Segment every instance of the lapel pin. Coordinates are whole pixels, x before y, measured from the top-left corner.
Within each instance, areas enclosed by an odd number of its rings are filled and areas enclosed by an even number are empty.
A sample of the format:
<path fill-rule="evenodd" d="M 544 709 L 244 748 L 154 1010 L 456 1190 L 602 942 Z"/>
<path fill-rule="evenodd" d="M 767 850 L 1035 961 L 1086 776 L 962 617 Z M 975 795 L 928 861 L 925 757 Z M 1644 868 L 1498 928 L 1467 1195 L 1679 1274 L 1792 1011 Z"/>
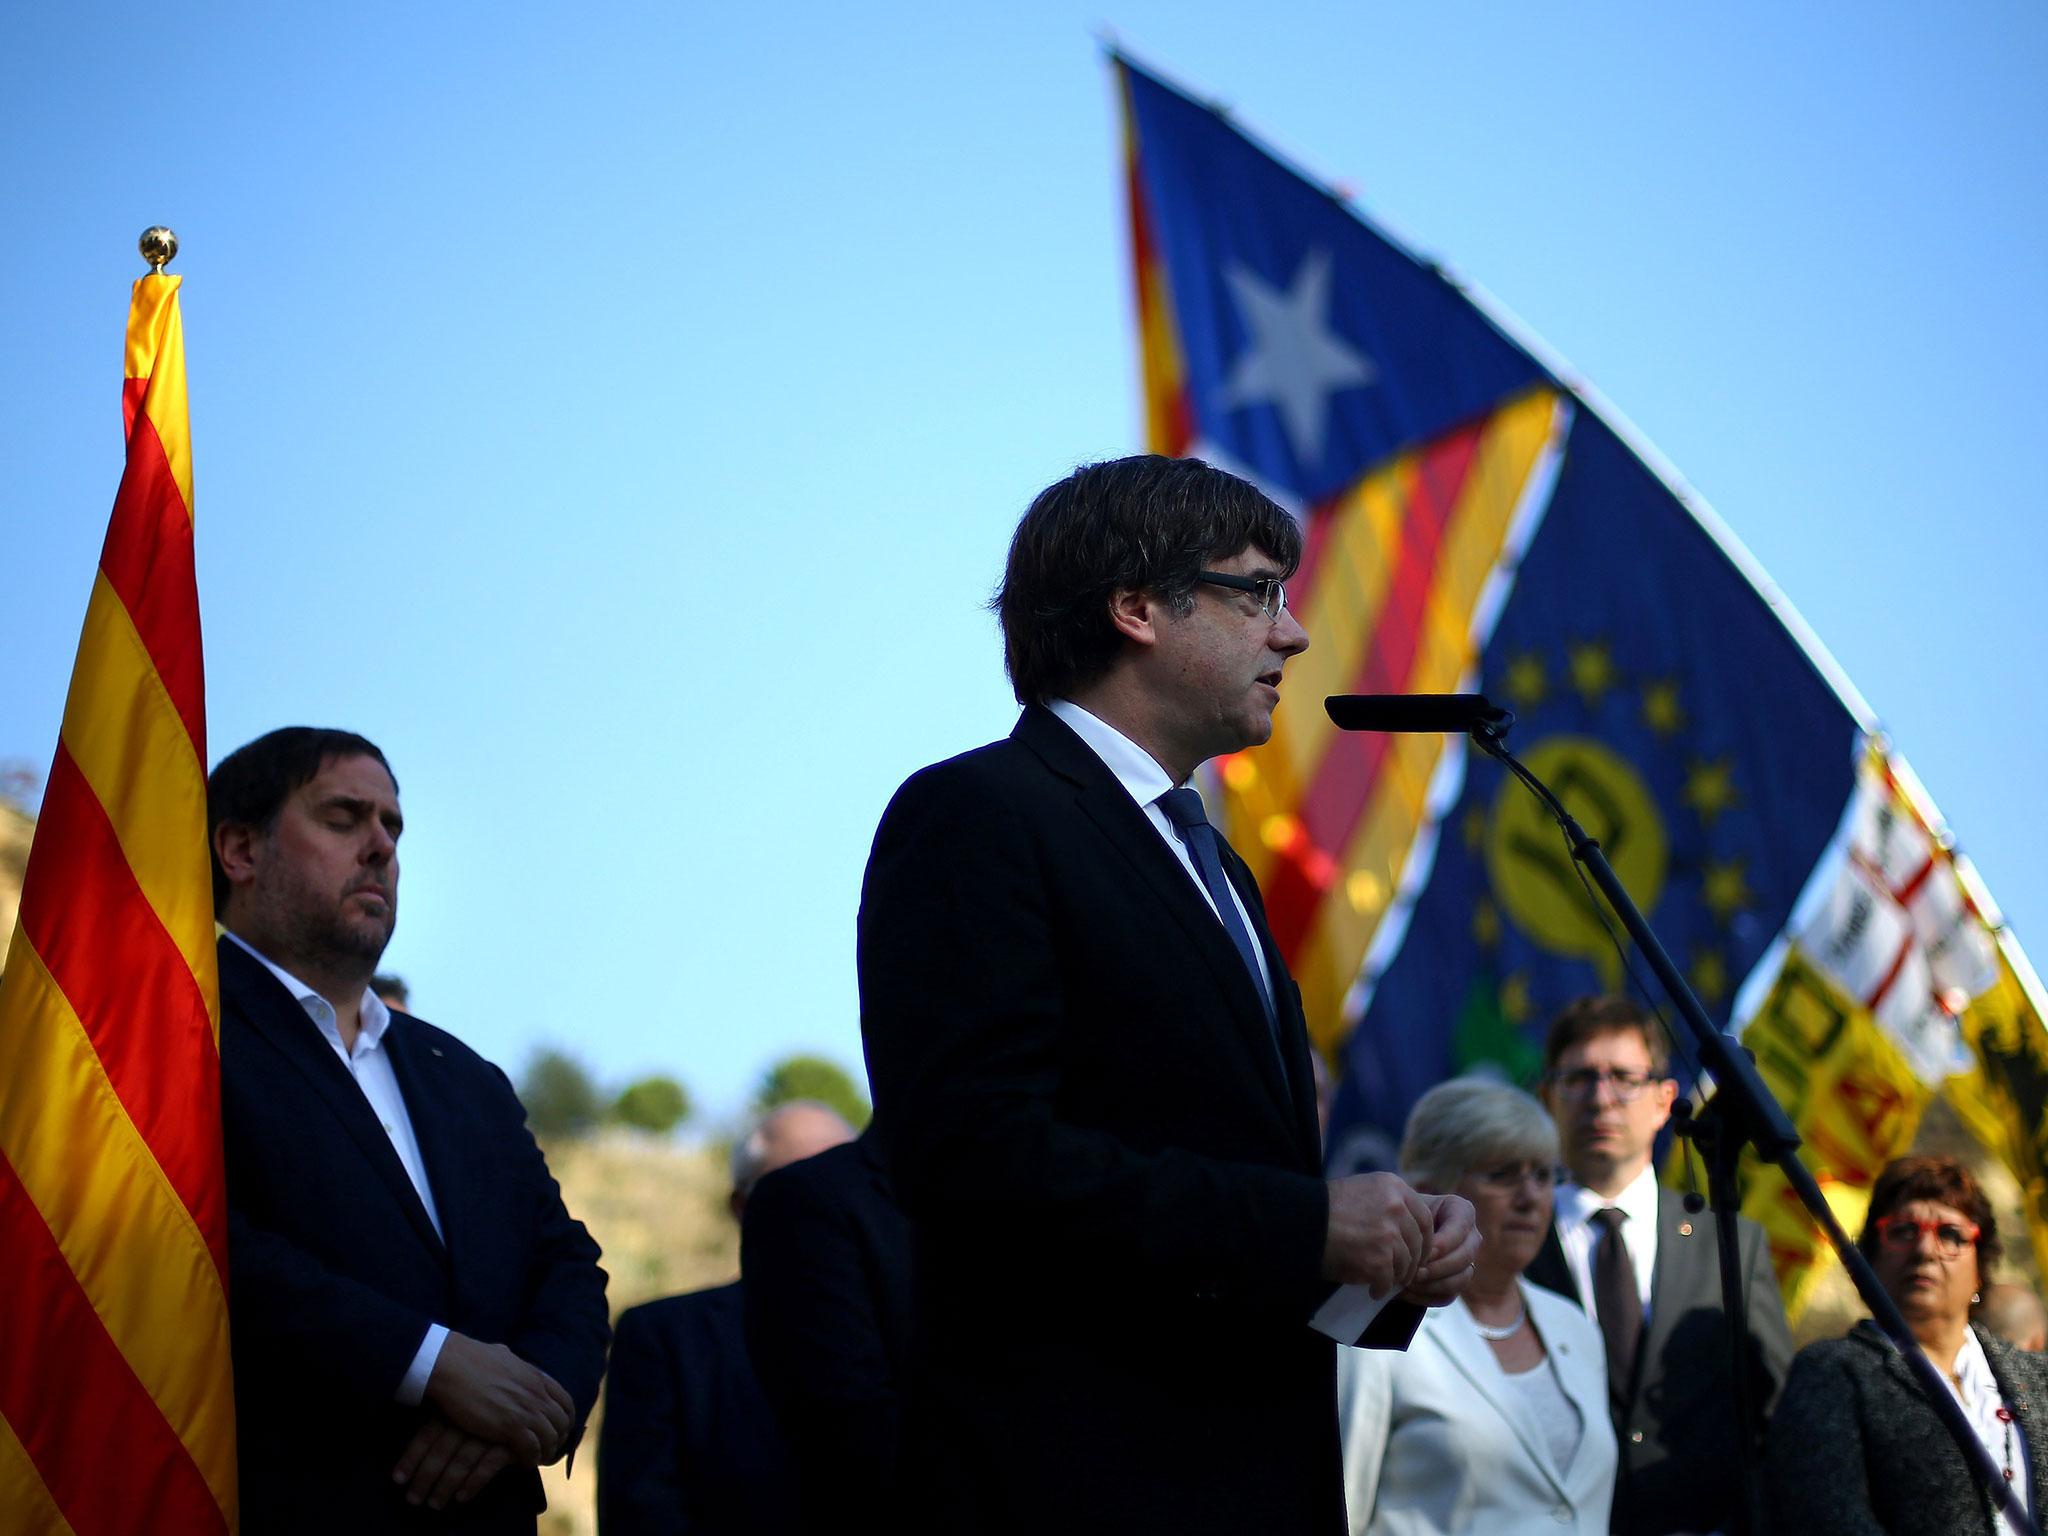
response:
<path fill-rule="evenodd" d="M 1691 1236 L 1694 1230 L 1692 1222 L 1682 1222 L 1678 1229 L 1680 1236 Z"/>
<path fill-rule="evenodd" d="M 435 1058 L 444 1058 L 444 1053 L 440 1048 L 429 1046 L 430 1052 Z"/>

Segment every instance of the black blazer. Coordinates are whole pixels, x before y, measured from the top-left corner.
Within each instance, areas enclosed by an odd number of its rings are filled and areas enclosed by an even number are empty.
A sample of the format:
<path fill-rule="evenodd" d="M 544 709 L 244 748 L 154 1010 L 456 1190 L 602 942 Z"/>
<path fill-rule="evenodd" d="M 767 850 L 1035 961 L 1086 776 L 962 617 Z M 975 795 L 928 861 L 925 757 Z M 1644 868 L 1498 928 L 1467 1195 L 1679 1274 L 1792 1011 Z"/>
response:
<path fill-rule="evenodd" d="M 920 772 L 903 786 L 884 815 L 867 870 L 858 931 L 863 1033 L 883 1147 L 913 1226 L 918 1313 L 906 1404 L 904 1476 L 925 1529 L 949 1532 L 1341 1532 L 1344 1524 L 1331 1343 L 1306 1325 L 1330 1287 L 1319 1278 L 1328 1210 L 1300 997 L 1266 931 L 1260 895 L 1240 860 L 1226 859 L 1278 984 L 1285 1071 L 1249 975 L 1185 868 L 1094 752 L 1048 710 L 1027 708 L 1011 738 Z M 1383 1321 L 1403 1344 L 1420 1314 L 1401 1306 Z"/>
<path fill-rule="evenodd" d="M 579 1425 L 595 1399 L 609 1332 L 598 1246 L 567 1212 L 505 1075 L 445 1032 L 398 1013 L 383 1040 L 408 1107 L 446 1240 L 441 1239 L 361 1090 L 288 990 L 230 939 L 219 942 L 223 1110 L 230 1230 L 230 1293 L 243 1534 L 384 1530 L 531 1532 L 543 1501 L 538 1474 L 514 1465 L 459 1513 L 435 1515 L 406 1508 L 389 1473 L 422 1417 L 393 1396 L 431 1321 L 509 1348 L 556 1378 L 576 1400 Z"/>
<path fill-rule="evenodd" d="M 1844 1338 L 1816 1342 L 1798 1353 L 1769 1436 L 1767 1485 L 1774 1530 L 1790 1536 L 1967 1536 L 2005 1536 L 2010 1529 L 1976 1481 L 1902 1359 L 1872 1322 L 1864 1320 Z M 2014 1475 L 2028 1479 L 2036 1524 L 2048 1513 L 2048 1361 L 1973 1327 L 2023 1437 L 2015 1436 L 2012 1452 Z"/>
<path fill-rule="evenodd" d="M 911 1330 L 911 1235 L 868 1137 L 775 1170 L 760 1180 L 748 1197 L 742 1224 L 745 1328 L 751 1358 L 787 1443 L 801 1528 L 809 1533 L 896 1531 L 901 1389 Z"/>
<path fill-rule="evenodd" d="M 1625 1402 L 1611 1403 L 1620 1451 L 1612 1529 L 1621 1536 L 1650 1536 L 1731 1529 L 1741 1500 L 1739 1450 L 1721 1298 L 1715 1217 L 1710 1213 L 1688 1214 L 1676 1191 L 1658 1190 L 1658 1245 L 1653 1271 L 1649 1321 L 1638 1350 L 1633 1383 Z M 1744 1283 L 1749 1344 L 1748 1377 L 1760 1432 L 1785 1380 L 1792 1349 L 1783 1304 L 1764 1234 L 1753 1222 L 1738 1217 L 1738 1246 Z M 1554 1225 L 1526 1276 L 1592 1311 L 1576 1288 Z"/>
<path fill-rule="evenodd" d="M 740 1281 L 631 1308 L 618 1319 L 605 1393 L 605 1409 L 598 1449 L 598 1523 L 601 1536 L 795 1536 L 797 1516 L 782 1439 L 745 1347 Z"/>

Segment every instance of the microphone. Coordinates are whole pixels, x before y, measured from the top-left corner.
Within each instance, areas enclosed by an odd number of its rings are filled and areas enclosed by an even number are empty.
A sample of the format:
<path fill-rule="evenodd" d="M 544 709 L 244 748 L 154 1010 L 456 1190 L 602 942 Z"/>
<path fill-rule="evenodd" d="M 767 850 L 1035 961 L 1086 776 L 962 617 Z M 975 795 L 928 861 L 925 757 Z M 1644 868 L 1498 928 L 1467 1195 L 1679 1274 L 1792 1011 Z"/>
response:
<path fill-rule="evenodd" d="M 1434 694 L 1337 695 L 1326 697 L 1325 708 L 1333 723 L 1341 730 L 1401 733 L 1466 733 L 1483 726 L 1496 736 L 1513 724 L 1515 717 L 1511 710 L 1494 705 L 1484 696 L 1476 693 Z"/>

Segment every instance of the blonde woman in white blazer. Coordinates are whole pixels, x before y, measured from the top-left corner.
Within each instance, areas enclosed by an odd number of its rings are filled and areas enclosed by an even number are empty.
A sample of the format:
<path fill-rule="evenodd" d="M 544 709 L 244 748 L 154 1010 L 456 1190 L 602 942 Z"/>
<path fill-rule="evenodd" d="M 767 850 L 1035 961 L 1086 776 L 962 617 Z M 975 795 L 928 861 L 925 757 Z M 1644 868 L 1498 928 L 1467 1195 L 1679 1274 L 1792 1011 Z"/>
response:
<path fill-rule="evenodd" d="M 1434 1088 L 1415 1104 L 1403 1137 L 1400 1172 L 1420 1190 L 1457 1193 L 1473 1202 L 1484 1246 L 1463 1298 L 1429 1313 L 1405 1353 L 1340 1349 L 1339 1398 L 1350 1530 L 1357 1536 L 1565 1536 L 1607 1536 L 1618 1453 L 1608 1409 L 1604 1350 L 1597 1329 L 1577 1306 L 1521 1278 L 1550 1227 L 1558 1148 L 1555 1127 L 1534 1097 L 1497 1083 L 1461 1078 Z"/>

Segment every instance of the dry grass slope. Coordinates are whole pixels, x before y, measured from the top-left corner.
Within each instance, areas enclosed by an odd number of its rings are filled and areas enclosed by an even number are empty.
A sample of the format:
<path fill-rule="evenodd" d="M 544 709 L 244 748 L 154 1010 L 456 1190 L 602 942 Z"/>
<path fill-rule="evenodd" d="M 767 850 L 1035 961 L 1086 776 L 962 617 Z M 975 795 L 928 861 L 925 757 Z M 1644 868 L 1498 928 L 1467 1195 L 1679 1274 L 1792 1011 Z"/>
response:
<path fill-rule="evenodd" d="M 571 1212 L 584 1222 L 603 1249 L 613 1315 L 646 1300 L 726 1282 L 738 1272 L 738 1232 L 725 1204 L 731 1186 L 723 1148 L 714 1144 L 675 1142 L 624 1132 L 608 1132 L 591 1138 L 547 1145 L 547 1156 Z M 540 1524 L 541 1536 L 595 1536 L 596 1443 L 603 1427 L 601 1404 L 574 1459 L 573 1477 L 559 1464 L 543 1471 L 549 1507 Z"/>

